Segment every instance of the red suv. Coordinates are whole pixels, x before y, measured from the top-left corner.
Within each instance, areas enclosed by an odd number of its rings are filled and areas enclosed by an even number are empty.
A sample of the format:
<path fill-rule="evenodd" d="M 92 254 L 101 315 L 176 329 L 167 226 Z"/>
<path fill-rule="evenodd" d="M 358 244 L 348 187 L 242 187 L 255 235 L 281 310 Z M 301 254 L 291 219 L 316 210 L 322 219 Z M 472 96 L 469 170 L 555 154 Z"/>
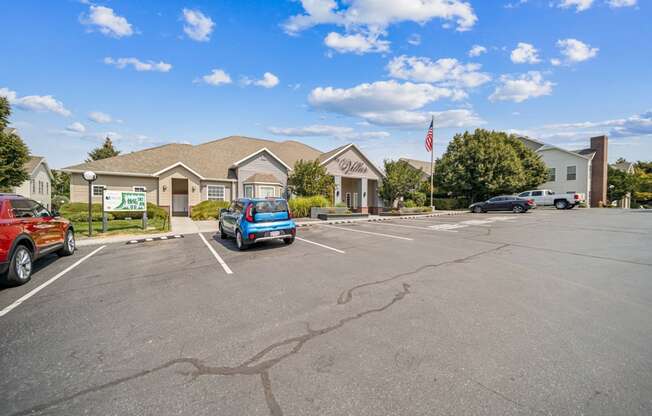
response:
<path fill-rule="evenodd" d="M 0 276 L 11 284 L 18 285 L 26 283 L 31 278 L 33 261 L 47 254 L 55 252 L 60 256 L 67 256 L 73 254 L 75 246 L 74 230 L 70 222 L 57 216 L 36 202 L 18 195 L 0 193 Z"/>

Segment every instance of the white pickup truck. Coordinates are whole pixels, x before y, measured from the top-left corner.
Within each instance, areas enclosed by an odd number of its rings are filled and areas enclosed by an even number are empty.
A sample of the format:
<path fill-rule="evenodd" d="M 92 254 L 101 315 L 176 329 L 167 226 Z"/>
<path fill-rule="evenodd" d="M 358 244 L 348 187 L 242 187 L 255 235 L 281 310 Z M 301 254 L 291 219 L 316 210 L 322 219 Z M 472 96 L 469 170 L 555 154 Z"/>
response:
<path fill-rule="evenodd" d="M 533 199 L 538 206 L 554 206 L 558 209 L 571 209 L 577 205 L 585 201 L 585 197 L 583 194 L 577 193 L 555 194 L 552 190 L 544 189 L 542 190 L 531 190 L 523 192 L 517 195 L 521 197 Z"/>

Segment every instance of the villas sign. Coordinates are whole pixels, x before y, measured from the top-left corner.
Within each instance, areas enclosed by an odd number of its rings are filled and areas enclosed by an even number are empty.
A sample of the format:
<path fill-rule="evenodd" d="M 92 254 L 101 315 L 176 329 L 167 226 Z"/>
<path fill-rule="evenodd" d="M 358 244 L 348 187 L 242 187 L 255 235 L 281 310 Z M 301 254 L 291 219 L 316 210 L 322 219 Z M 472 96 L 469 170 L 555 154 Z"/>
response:
<path fill-rule="evenodd" d="M 368 169 L 364 163 L 360 161 L 353 161 L 347 158 L 338 158 L 336 160 L 339 168 L 343 174 L 356 173 L 363 174 L 367 173 Z"/>

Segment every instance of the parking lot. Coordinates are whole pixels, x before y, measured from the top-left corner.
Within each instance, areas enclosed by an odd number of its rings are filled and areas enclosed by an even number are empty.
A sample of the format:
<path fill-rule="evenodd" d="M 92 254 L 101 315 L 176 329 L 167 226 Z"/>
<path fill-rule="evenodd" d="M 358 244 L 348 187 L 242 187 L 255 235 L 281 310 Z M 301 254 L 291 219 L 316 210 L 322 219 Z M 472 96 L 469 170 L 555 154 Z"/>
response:
<path fill-rule="evenodd" d="M 0 290 L 0 414 L 209 415 L 635 415 L 652 415 L 652 212 L 603 209 L 561 211 L 540 209 L 521 215 L 496 213 L 301 227 L 293 246 L 270 241 L 240 252 L 233 242 L 210 232 L 145 243 L 82 247 L 70 258 L 44 258 L 28 285 Z"/>

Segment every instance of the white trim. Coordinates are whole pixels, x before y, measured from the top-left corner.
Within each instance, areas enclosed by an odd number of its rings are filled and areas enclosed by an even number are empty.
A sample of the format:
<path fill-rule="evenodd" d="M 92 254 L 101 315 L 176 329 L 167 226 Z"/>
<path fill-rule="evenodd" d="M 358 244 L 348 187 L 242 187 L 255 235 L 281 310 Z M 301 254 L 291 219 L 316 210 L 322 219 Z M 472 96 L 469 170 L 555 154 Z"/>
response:
<path fill-rule="evenodd" d="M 291 171 L 293 169 L 289 166 L 281 159 L 267 148 L 265 147 L 247 156 L 236 162 L 231 166 L 236 167 L 237 167 L 242 163 L 247 160 L 263 152 L 267 152 L 289 170 Z"/>
<path fill-rule="evenodd" d="M 97 175 L 123 176 L 137 177 L 152 178 L 157 178 L 159 177 L 155 174 L 129 172 L 100 171 L 99 171 L 93 170 Z M 215 178 L 201 177 L 201 180 L 208 181 L 212 181 L 237 182 L 237 179 Z M 87 169 L 82 170 L 78 169 L 61 169 L 61 171 L 68 173 L 84 173 Z M 163 172 L 167 170 L 170 168 L 166 168 Z"/>
<path fill-rule="evenodd" d="M 262 182 L 250 181 L 252 182 L 247 181 L 242 183 L 244 184 L 248 184 L 267 185 L 274 185 L 283 186 L 283 184 L 279 182 Z"/>
<path fill-rule="evenodd" d="M 344 147 L 334 154 L 328 157 L 327 159 L 320 163 L 320 165 L 325 165 L 336 157 L 343 153 L 348 149 L 353 148 L 357 151 L 367 164 L 373 168 L 381 179 L 385 176 L 380 169 L 372 162 L 368 158 L 354 143 L 350 143 Z"/>
<path fill-rule="evenodd" d="M 154 173 L 153 176 L 157 176 L 157 178 L 161 174 L 167 171 L 176 167 L 180 166 L 184 168 L 195 175 L 196 176 L 203 180 L 207 180 L 205 178 L 197 172 L 186 165 L 182 162 L 178 162 L 165 168 L 159 171 Z"/>
<path fill-rule="evenodd" d="M 244 184 L 243 191 L 243 197 L 246 198 L 254 198 L 255 192 L 255 186 L 252 184 Z M 247 196 L 247 188 L 250 188 L 251 190 L 251 196 Z"/>
<path fill-rule="evenodd" d="M 572 151 L 568 150 L 555 146 L 547 144 L 536 150 L 536 152 L 539 152 L 551 150 L 557 150 L 586 160 L 592 160 L 594 156 L 588 157 Z"/>
<path fill-rule="evenodd" d="M 41 157 L 41 159 L 35 166 L 31 172 L 29 173 L 30 177 L 34 174 L 37 169 L 41 164 L 45 165 L 45 168 L 50 179 L 51 180 L 55 179 L 46 161 L 45 157 Z"/>
<path fill-rule="evenodd" d="M 258 189 L 259 190 L 261 195 L 259 197 L 263 198 L 263 188 L 270 189 L 272 190 L 272 197 L 276 197 L 276 187 L 267 185 L 269 186 L 262 185 L 264 186 L 259 186 Z M 270 196 L 266 196 L 264 197 L 268 197 Z"/>
<path fill-rule="evenodd" d="M 96 198 L 100 198 L 103 196 L 101 195 L 95 195 L 95 188 L 98 187 L 102 187 L 100 188 L 104 189 L 108 188 L 104 185 L 100 184 L 93 184 L 91 188 L 91 191 L 92 197 Z"/>
<path fill-rule="evenodd" d="M 206 200 L 226 201 L 226 194 L 225 189 L 226 189 L 224 185 L 216 184 L 207 184 L 206 187 Z M 216 198 L 210 198 L 209 193 L 209 188 L 212 188 L 210 187 L 221 188 L 222 190 L 222 199 Z"/>

